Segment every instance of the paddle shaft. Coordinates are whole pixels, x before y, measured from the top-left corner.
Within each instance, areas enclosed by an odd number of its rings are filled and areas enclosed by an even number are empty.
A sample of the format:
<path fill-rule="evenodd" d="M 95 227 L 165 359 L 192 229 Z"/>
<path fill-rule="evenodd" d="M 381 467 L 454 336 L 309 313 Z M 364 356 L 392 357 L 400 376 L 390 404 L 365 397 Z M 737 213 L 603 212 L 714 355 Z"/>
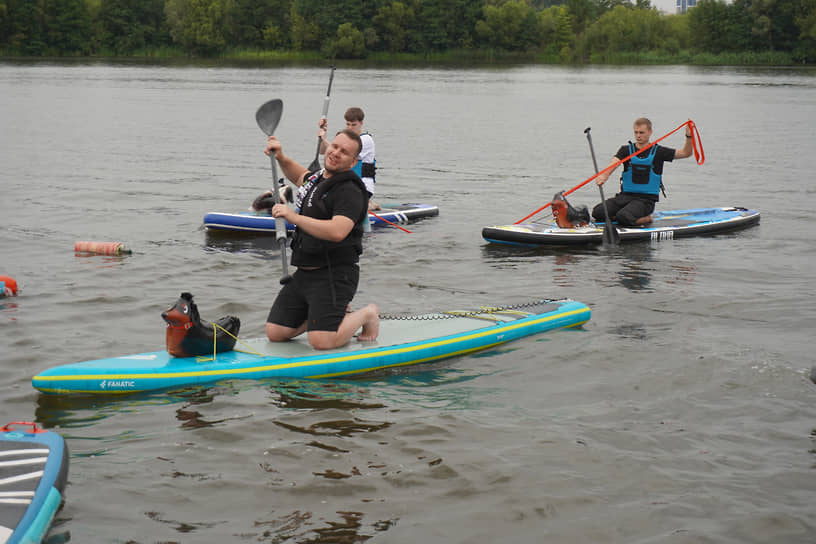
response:
<path fill-rule="evenodd" d="M 605 218 L 605 226 L 602 238 L 604 244 L 616 244 L 619 240 L 619 235 L 616 228 L 612 224 L 608 212 L 602 185 L 598 185 Z M 599 171 L 590 132 L 591 127 L 587 127 L 584 132 L 585 132 L 589 145 L 592 159 L 596 175 L 598 175 Z"/>
<path fill-rule="evenodd" d="M 335 66 L 331 66 L 330 76 L 327 93 L 324 99 L 321 120 L 327 119 L 330 101 L 330 96 Z M 320 168 L 319 161 L 320 148 L 322 141 L 320 137 L 318 137 L 317 147 L 315 157 L 309 168 L 310 171 L 315 171 Z"/>
<path fill-rule="evenodd" d="M 286 222 L 284 218 L 280 217 L 275 217 L 276 238 L 279 245 L 281 256 L 283 274 L 280 280 L 280 284 L 286 284 L 292 279 L 288 272 L 287 252 L 286 249 L 287 235 Z M 273 194 L 279 194 L 278 188 L 284 187 L 283 179 L 278 179 L 277 173 L 276 160 L 274 153 L 270 155 L 273 177 Z M 282 199 L 278 197 L 282 204 L 285 204 Z"/>

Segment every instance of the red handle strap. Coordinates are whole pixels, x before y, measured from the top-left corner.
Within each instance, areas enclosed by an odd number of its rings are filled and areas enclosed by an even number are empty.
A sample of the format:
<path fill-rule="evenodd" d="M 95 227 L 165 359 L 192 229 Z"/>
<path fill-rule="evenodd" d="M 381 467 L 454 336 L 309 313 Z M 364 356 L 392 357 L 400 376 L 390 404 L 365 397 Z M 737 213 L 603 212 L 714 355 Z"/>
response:
<path fill-rule="evenodd" d="M 11 426 L 21 425 L 26 426 L 31 426 L 32 430 L 29 432 L 36 433 L 41 433 L 48 432 L 44 429 L 39 429 L 36 424 L 37 423 L 29 422 L 15 421 L 7 424 L 0 429 L 0 431 L 5 432 L 10 432 L 13 430 Z"/>

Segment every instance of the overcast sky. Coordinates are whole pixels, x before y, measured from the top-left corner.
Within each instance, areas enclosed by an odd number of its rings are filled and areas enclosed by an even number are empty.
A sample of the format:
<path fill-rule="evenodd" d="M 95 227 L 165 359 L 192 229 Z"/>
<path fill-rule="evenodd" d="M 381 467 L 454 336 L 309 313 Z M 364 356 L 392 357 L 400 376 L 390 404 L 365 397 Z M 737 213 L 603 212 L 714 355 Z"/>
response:
<path fill-rule="evenodd" d="M 650 0 L 651 5 L 661 11 L 666 11 L 672 14 L 676 12 L 676 0 Z"/>

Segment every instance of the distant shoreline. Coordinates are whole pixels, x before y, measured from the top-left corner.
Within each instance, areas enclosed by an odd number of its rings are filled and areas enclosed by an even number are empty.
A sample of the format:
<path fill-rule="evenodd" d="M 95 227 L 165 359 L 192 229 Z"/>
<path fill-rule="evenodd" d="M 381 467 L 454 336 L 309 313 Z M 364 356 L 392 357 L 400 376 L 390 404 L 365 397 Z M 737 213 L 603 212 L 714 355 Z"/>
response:
<path fill-rule="evenodd" d="M 790 53 L 774 51 L 764 52 L 731 52 L 718 54 L 681 51 L 676 53 L 650 52 L 616 53 L 602 56 L 594 55 L 586 62 L 564 62 L 556 55 L 498 52 L 490 50 L 456 50 L 429 54 L 387 53 L 372 53 L 364 59 L 330 59 L 315 51 L 231 50 L 215 56 L 191 56 L 178 49 L 165 48 L 157 50 L 140 51 L 131 55 L 51 56 L 0 55 L 0 62 L 34 62 L 87 63 L 106 62 L 110 63 L 181 64 L 229 64 L 260 65 L 278 64 L 287 65 L 325 65 L 329 63 L 353 67 L 361 67 L 389 65 L 397 66 L 436 65 L 487 65 L 492 66 L 533 64 L 575 66 L 606 65 L 678 65 L 711 66 L 814 66 L 809 64 L 795 62 Z"/>

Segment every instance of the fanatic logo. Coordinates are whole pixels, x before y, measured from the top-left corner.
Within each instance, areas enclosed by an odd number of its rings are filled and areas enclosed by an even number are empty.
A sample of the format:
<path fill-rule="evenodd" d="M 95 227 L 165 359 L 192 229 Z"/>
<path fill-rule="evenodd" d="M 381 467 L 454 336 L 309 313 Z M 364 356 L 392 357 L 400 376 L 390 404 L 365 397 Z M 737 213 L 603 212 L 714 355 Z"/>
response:
<path fill-rule="evenodd" d="M 100 384 L 100 389 L 105 389 L 118 388 L 122 389 L 127 388 L 135 388 L 135 380 L 103 380 Z"/>

